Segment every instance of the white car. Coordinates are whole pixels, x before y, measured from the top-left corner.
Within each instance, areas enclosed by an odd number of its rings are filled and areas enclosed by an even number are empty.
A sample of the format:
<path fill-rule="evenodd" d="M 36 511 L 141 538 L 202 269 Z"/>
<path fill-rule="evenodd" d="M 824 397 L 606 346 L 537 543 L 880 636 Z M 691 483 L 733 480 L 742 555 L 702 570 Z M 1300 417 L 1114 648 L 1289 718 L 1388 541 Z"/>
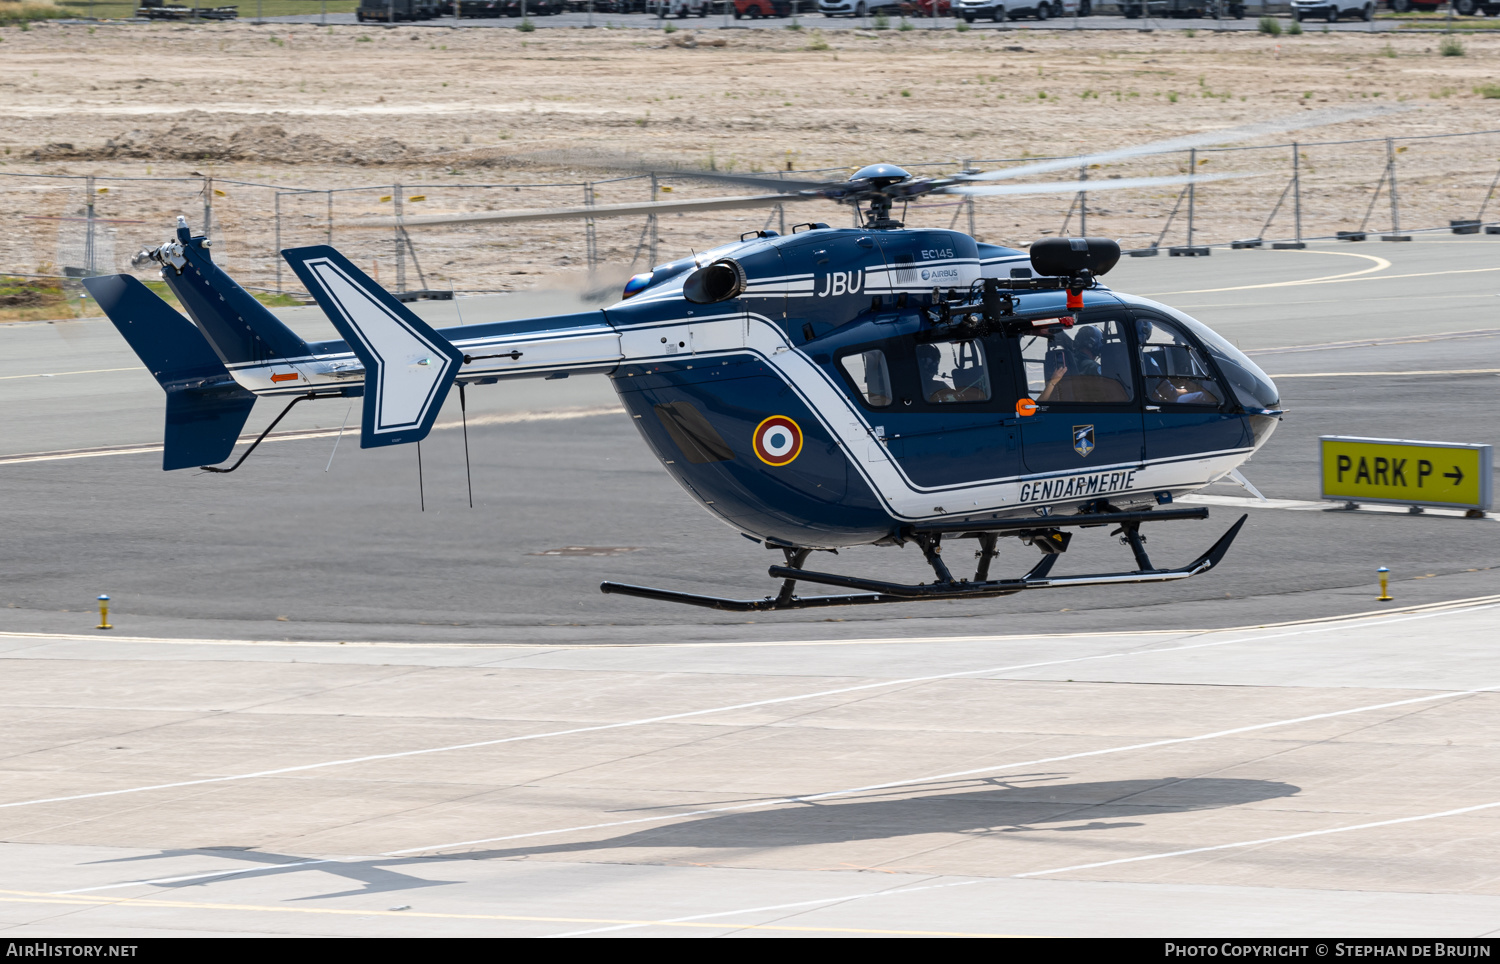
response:
<path fill-rule="evenodd" d="M 1376 0 L 1291 0 L 1291 12 L 1294 19 L 1299 22 L 1308 19 L 1321 18 L 1334 23 L 1342 17 L 1355 16 L 1367 21 L 1373 20 Z"/>
<path fill-rule="evenodd" d="M 1032 16 L 1039 20 L 1046 20 L 1052 17 L 1090 16 L 1092 12 L 1092 0 L 959 0 L 954 6 L 955 13 L 969 23 L 979 19 L 988 19 L 996 21 L 1013 20 L 1025 16 Z"/>
<path fill-rule="evenodd" d="M 691 15 L 705 18 L 710 11 L 710 0 L 648 0 L 645 12 L 652 15 L 686 18 Z"/>
<path fill-rule="evenodd" d="M 895 0 L 817 0 L 817 11 L 827 17 L 846 16 L 858 18 L 881 13 L 900 15 L 900 4 Z"/>

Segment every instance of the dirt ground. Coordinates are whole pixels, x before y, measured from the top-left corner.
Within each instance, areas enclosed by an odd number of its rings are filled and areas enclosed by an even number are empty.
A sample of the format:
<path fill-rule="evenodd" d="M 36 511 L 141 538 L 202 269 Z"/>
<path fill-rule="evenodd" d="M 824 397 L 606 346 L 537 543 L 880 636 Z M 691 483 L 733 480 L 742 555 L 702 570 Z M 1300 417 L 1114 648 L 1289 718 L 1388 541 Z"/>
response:
<path fill-rule="evenodd" d="M 689 34 L 633 30 L 380 28 L 238 23 L 219 25 L 39 25 L 0 34 L 0 210 L 15 228 L 0 243 L 0 271 L 55 272 L 78 228 L 85 184 L 56 175 L 94 175 L 95 216 L 110 218 L 107 259 L 121 267 L 138 245 L 163 240 L 176 213 L 202 220 L 203 175 L 212 176 L 216 245 L 254 283 L 272 286 L 278 202 L 282 245 L 327 239 L 387 272 L 395 266 L 390 232 L 356 227 L 402 198 L 408 215 L 578 204 L 585 183 L 613 175 L 557 156 L 561 151 L 616 153 L 740 172 L 853 167 L 879 160 L 935 163 L 920 173 L 956 170 L 961 162 L 1091 152 L 1331 106 L 1389 104 L 1406 110 L 1298 133 L 1306 141 L 1451 134 L 1500 128 L 1500 37 L 1464 36 L 1464 56 L 1442 56 L 1437 36 L 1315 32 L 1295 37 L 1172 31 L 711 31 L 725 46 L 683 45 Z M 480 289 L 525 286 L 586 260 L 584 232 L 578 223 L 548 222 L 507 227 L 413 230 L 412 245 L 428 285 Z M 1400 142 L 1401 223 L 1417 228 L 1475 215 L 1500 162 L 1500 135 Z M 1195 215 L 1200 241 L 1258 235 L 1290 174 L 1291 149 L 1200 154 L 1199 172 L 1260 174 L 1198 188 Z M 1386 164 L 1386 145 L 1379 142 L 1302 148 L 1304 234 L 1357 227 Z M 1091 193 L 1088 228 L 1138 246 L 1156 239 L 1179 194 L 1176 187 Z M 1015 244 L 1061 230 L 1072 194 L 981 200 L 975 208 L 976 234 Z M 661 220 L 661 260 L 780 220 L 751 210 Z M 644 259 L 642 218 L 598 222 L 598 256 L 616 266 Z M 1103 164 L 1090 180 L 1185 172 L 1186 154 Z M 850 212 L 816 201 L 789 207 L 785 220 L 850 223 Z M 597 202 L 640 201 L 650 194 L 645 181 L 598 183 Z M 967 226 L 967 209 L 937 206 L 908 212 L 909 223 Z M 740 192 L 722 185 L 675 182 L 678 198 Z M 1265 235 L 1292 234 L 1289 200 Z M 1369 217 L 1371 230 L 1386 229 L 1391 212 L 1382 198 Z M 1163 243 L 1182 241 L 1184 205 Z M 183 181 L 113 181 L 108 178 L 189 177 Z M 357 190 L 292 196 L 292 188 Z"/>

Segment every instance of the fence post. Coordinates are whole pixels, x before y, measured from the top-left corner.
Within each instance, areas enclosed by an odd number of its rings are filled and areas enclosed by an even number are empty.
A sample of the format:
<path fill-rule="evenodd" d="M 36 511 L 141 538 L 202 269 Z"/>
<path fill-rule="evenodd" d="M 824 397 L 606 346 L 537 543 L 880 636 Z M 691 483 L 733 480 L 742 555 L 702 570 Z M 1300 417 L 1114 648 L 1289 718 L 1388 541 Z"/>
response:
<path fill-rule="evenodd" d="M 1186 245 L 1191 255 L 1193 243 L 1195 208 L 1195 183 L 1194 179 L 1196 175 L 1196 147 L 1190 150 L 1190 166 L 1188 188 L 1188 207 L 1186 237 Z"/>
<path fill-rule="evenodd" d="M 279 295 L 282 291 L 282 259 L 279 254 L 282 249 L 280 200 L 281 194 L 278 190 L 274 195 L 274 234 L 275 242 L 273 256 L 273 260 L 275 264 L 276 291 Z"/>
<path fill-rule="evenodd" d="M 1080 203 L 1080 235 L 1086 237 L 1088 233 L 1087 230 L 1087 194 L 1086 190 L 1081 190 L 1078 195 Z M 1087 166 L 1083 164 L 1080 168 L 1080 182 L 1087 182 Z"/>
<path fill-rule="evenodd" d="M 97 272 L 97 265 L 95 223 L 95 178 L 89 175 L 86 179 L 86 190 L 87 194 L 85 210 L 86 220 L 84 255 L 84 261 L 83 268 L 86 276 L 94 276 Z"/>
<path fill-rule="evenodd" d="M 1287 190 L 1293 193 L 1294 209 L 1294 222 L 1295 240 L 1288 242 L 1272 242 L 1272 248 L 1277 250 L 1298 249 L 1305 249 L 1306 245 L 1302 240 L 1300 201 L 1300 152 L 1298 142 L 1292 142 L 1293 176 Z M 1269 217 L 1265 225 L 1269 226 L 1271 221 Z M 1264 226 L 1261 234 L 1265 233 Z M 1278 208 L 1282 202 L 1278 201 Z M 1276 212 L 1273 208 L 1273 217 Z M 1286 194 L 1284 190 L 1283 200 Z"/>
<path fill-rule="evenodd" d="M 405 251 L 403 243 L 403 235 L 402 214 L 403 210 L 401 192 L 403 187 L 398 183 L 393 186 L 392 198 L 396 223 L 394 231 L 394 251 L 396 263 L 396 289 L 398 293 L 404 293 L 406 289 L 405 280 Z"/>
<path fill-rule="evenodd" d="M 204 201 L 203 206 L 203 234 L 205 238 L 211 238 L 213 215 L 212 205 L 213 191 L 213 176 L 205 176 L 203 190 Z"/>
<path fill-rule="evenodd" d="M 649 245 L 648 254 L 649 266 L 654 269 L 658 260 L 658 224 L 657 215 L 653 212 L 649 216 Z M 657 199 L 659 183 L 657 176 L 653 172 L 650 176 L 651 184 L 651 200 L 653 204 Z"/>
<path fill-rule="evenodd" d="M 1294 141 L 1292 145 L 1293 149 L 1293 180 L 1295 239 L 1298 244 L 1302 246 L 1302 230 L 1300 200 L 1300 156 L 1298 143 Z"/>
<path fill-rule="evenodd" d="M 1396 155 L 1393 138 L 1386 138 L 1388 188 L 1391 206 L 1392 228 L 1390 234 L 1380 236 L 1382 241 L 1408 241 L 1412 238 L 1408 235 L 1402 235 L 1399 218 L 1399 204 L 1396 175 Z"/>
<path fill-rule="evenodd" d="M 596 228 L 595 222 L 592 217 L 585 218 L 586 254 L 588 269 L 590 273 L 594 272 L 598 262 Z M 586 207 L 593 207 L 595 202 L 593 186 L 592 182 L 585 182 L 584 187 L 584 203 Z"/>

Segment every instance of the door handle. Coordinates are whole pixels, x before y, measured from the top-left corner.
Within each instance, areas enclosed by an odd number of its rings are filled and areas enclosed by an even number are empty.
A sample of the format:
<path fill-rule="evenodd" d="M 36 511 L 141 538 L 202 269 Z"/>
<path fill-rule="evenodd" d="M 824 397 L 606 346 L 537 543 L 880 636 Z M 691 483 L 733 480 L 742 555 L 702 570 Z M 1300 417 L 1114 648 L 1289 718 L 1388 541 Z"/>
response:
<path fill-rule="evenodd" d="M 1145 411 L 1150 412 L 1158 412 L 1162 411 L 1161 406 L 1150 405 L 1145 406 Z"/>

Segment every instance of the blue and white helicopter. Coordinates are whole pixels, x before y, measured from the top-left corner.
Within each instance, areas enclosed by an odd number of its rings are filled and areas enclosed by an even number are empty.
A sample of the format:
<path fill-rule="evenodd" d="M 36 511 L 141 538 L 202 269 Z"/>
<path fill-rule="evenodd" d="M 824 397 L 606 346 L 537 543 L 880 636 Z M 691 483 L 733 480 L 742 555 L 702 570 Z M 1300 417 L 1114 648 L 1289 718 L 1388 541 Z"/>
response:
<path fill-rule="evenodd" d="M 1252 361 L 1205 325 L 1169 306 L 1110 290 L 1098 281 L 1121 256 L 1116 242 L 1095 238 L 1047 238 L 1023 250 L 982 243 L 956 230 L 908 229 L 891 216 L 894 204 L 925 194 L 1034 193 L 1039 187 L 989 184 L 994 173 L 919 179 L 892 165 L 873 165 L 840 182 L 812 182 L 717 174 L 786 199 L 823 198 L 861 206 L 862 227 L 799 224 L 786 236 L 766 229 L 630 278 L 620 302 L 595 311 L 435 330 L 333 248 L 319 245 L 281 252 L 344 339 L 310 344 L 295 334 L 213 263 L 209 239 L 194 236 L 180 217 L 175 238 L 148 253 L 192 320 L 183 317 L 128 274 L 88 279 L 88 289 L 167 392 L 164 469 L 236 467 L 209 467 L 229 457 L 258 396 L 302 400 L 362 397 L 361 447 L 416 443 L 429 433 L 451 387 L 587 373 L 607 374 L 644 440 L 671 476 L 709 512 L 747 537 L 785 555 L 768 573 L 783 582 L 777 594 L 744 601 L 605 582 L 602 591 L 738 612 L 999 596 L 1040 588 L 1175 581 L 1203 573 L 1222 560 L 1245 517 L 1185 567 L 1162 569 L 1149 561 L 1139 529 L 1147 522 L 1206 518 L 1207 509 L 1173 507 L 1174 499 L 1229 476 L 1270 437 L 1282 414 L 1276 386 Z M 916 543 L 935 574 L 930 583 L 900 584 L 803 568 L 811 551 Z M 1135 569 L 1099 574 L 1050 576 L 1076 528 L 1109 527 L 1134 553 Z M 989 571 L 1000 536 L 1019 538 L 1042 552 L 1035 566 L 1018 578 L 991 578 Z M 953 575 L 941 551 L 953 539 L 977 539 L 977 568 L 968 578 Z M 799 580 L 851 591 L 833 595 L 796 595 Z"/>

